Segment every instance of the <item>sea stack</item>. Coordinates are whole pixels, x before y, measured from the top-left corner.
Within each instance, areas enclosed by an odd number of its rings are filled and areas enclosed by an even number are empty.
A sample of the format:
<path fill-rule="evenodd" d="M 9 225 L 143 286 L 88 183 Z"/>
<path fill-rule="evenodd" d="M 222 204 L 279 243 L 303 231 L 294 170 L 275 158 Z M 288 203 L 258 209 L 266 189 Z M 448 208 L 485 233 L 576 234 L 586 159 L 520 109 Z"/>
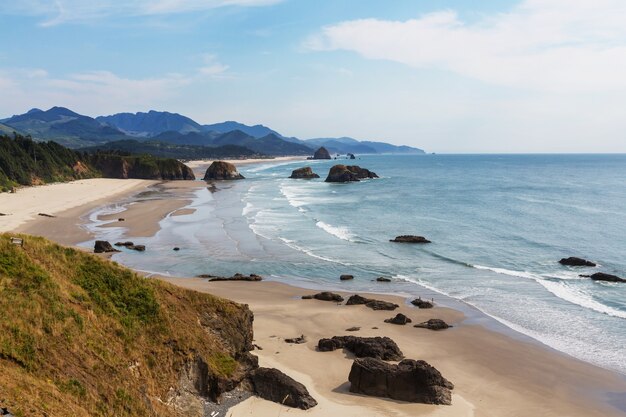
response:
<path fill-rule="evenodd" d="M 245 179 L 237 170 L 234 164 L 228 162 L 222 161 L 214 161 L 208 168 L 203 179 L 206 181 L 209 180 L 234 180 Z"/>
<path fill-rule="evenodd" d="M 330 160 L 331 156 L 328 150 L 324 147 L 321 147 L 317 150 L 316 150 L 312 159 L 318 160 L 319 159 L 323 159 Z"/>
<path fill-rule="evenodd" d="M 328 177 L 326 178 L 325 182 L 355 182 L 365 178 L 378 178 L 378 175 L 373 172 L 361 167 L 357 166 L 335 165 L 329 171 Z"/>
<path fill-rule="evenodd" d="M 314 173 L 311 168 L 312 167 L 304 167 L 292 171 L 292 175 L 288 178 L 295 179 L 309 179 L 320 178 L 318 174 Z"/>

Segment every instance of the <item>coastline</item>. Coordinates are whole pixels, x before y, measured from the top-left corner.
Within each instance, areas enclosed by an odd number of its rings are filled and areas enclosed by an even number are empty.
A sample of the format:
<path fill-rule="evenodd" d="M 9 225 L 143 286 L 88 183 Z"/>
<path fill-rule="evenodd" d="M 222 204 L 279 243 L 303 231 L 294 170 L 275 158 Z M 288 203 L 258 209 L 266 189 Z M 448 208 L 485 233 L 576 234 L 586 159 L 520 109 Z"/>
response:
<path fill-rule="evenodd" d="M 376 298 L 393 300 L 402 307 L 394 312 L 375 312 L 360 306 L 346 307 L 320 301 L 297 299 L 312 291 L 274 282 L 248 283 L 207 283 L 203 279 L 160 277 L 177 285 L 211 293 L 248 304 L 255 314 L 256 343 L 264 348 L 253 352 L 260 357 L 261 366 L 277 367 L 305 384 L 321 404 L 306 412 L 286 408 L 255 398 L 247 400 L 229 411 L 233 417 L 247 415 L 269 416 L 288 411 L 292 414 L 325 415 L 332 413 L 349 416 L 390 415 L 530 415 L 537 414 L 549 416 L 620 415 L 624 413 L 609 406 L 603 392 L 626 392 L 626 383 L 620 375 L 594 366 L 549 349 L 539 344 L 523 342 L 479 325 L 465 324 L 462 312 L 440 307 L 430 310 L 420 310 L 407 306 L 403 297 L 382 294 Z M 427 360 L 456 385 L 452 407 L 437 407 L 405 403 L 347 393 L 347 377 L 351 360 L 340 352 L 321 353 L 314 350 L 318 338 L 345 334 L 345 328 L 361 325 L 360 336 L 386 335 L 395 340 L 408 358 Z M 147 199 L 123 212 L 111 215 L 110 220 L 125 217 L 123 225 L 134 236 L 153 236 L 159 229 L 158 221 L 186 207 L 190 191 L 207 186 L 202 181 L 178 181 L 167 183 L 147 181 L 116 193 L 107 194 L 78 206 L 69 205 L 56 211 L 55 219 L 29 217 L 16 229 L 24 233 L 42 235 L 63 244 L 74 245 L 90 239 L 89 234 L 80 224 L 90 212 L 106 204 L 129 204 L 138 193 L 150 192 L 150 187 L 161 187 L 171 198 Z M 382 323 L 398 312 L 403 312 L 417 322 L 436 317 L 457 325 L 454 329 L 438 332 Z M 308 341 L 302 345 L 288 345 L 282 339 L 306 334 Z M 212 161 L 202 161 L 193 169 L 200 169 Z M 255 161 L 250 163 L 282 162 L 275 159 Z M 58 193 L 73 192 L 71 188 Z"/>

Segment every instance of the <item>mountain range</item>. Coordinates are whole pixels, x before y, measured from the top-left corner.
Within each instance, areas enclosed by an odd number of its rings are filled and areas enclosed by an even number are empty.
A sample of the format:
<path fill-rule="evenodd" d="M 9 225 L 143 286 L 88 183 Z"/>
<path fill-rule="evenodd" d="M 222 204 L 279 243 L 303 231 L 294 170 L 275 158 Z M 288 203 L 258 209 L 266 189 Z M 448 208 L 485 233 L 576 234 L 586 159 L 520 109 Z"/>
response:
<path fill-rule="evenodd" d="M 250 126 L 234 121 L 205 125 L 200 124 L 188 117 L 175 113 L 151 110 L 147 112 L 123 113 L 92 118 L 63 107 L 53 107 L 47 110 L 33 109 L 23 114 L 0 120 L 0 133 L 16 132 L 20 134 L 32 136 L 36 140 L 52 140 L 71 148 L 95 147 L 106 144 L 108 149 L 115 148 L 114 142 L 124 141 L 124 149 L 128 150 L 129 140 L 140 142 L 146 141 L 167 143 L 171 145 L 214 147 L 229 145 L 244 147 L 256 153 L 270 156 L 291 155 L 311 155 L 315 149 L 324 146 L 332 153 L 342 154 L 409 153 L 419 154 L 424 152 L 420 149 L 407 146 L 398 146 L 383 142 L 361 141 L 349 137 L 333 138 L 319 138 L 302 140 L 294 137 L 286 137 L 264 125 Z"/>

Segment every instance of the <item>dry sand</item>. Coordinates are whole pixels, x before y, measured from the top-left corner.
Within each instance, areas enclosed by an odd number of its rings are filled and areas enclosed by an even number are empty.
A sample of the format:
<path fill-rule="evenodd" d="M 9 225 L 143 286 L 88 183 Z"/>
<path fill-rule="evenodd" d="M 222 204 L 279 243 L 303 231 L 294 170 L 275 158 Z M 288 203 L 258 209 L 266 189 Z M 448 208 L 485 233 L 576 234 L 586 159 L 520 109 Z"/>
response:
<path fill-rule="evenodd" d="M 312 291 L 273 282 L 210 282 L 197 278 L 162 278 L 174 284 L 224 297 L 249 305 L 254 313 L 255 343 L 264 349 L 253 351 L 259 357 L 261 366 L 276 367 L 304 384 L 319 403 L 315 408 L 305 411 L 288 408 L 253 397 L 231 409 L 227 415 L 234 417 L 246 416 L 265 417 L 282 415 L 305 416 L 465 416 L 624 416 L 623 412 L 611 407 L 599 393 L 603 391 L 626 393 L 626 382 L 620 376 L 548 349 L 538 343 L 524 342 L 479 326 L 463 324 L 463 313 L 445 308 L 421 310 L 406 304 L 403 298 L 385 295 L 371 297 L 397 302 L 401 307 L 395 311 L 374 311 L 364 306 L 346 306 L 331 302 L 299 299 Z M 320 338 L 348 334 L 363 336 L 389 336 L 397 343 L 407 358 L 425 360 L 441 371 L 444 376 L 455 384 L 452 406 L 437 406 L 405 403 L 392 400 L 367 397 L 350 393 L 347 379 L 352 362 L 352 356 L 343 352 L 316 352 L 316 345 Z M 417 323 L 433 318 L 441 318 L 455 325 L 451 330 L 434 331 L 384 323 L 384 319 L 392 317 L 401 311 Z M 302 335 L 307 336 L 307 343 L 299 345 L 286 344 L 283 339 Z M 345 332 L 351 326 L 362 327 L 358 332 Z M 390 289 L 390 284 L 380 284 L 384 288 Z"/>

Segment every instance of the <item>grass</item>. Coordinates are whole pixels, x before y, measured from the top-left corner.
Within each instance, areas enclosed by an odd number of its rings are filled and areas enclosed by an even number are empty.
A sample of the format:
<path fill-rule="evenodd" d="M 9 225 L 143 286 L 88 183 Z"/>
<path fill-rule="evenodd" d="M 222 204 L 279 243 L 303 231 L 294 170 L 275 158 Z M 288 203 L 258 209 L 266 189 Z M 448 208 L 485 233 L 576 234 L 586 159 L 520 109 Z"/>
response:
<path fill-rule="evenodd" d="M 9 243 L 9 235 L 0 233 L 0 361 L 0 407 L 8 407 L 15 415 L 94 416 L 113 416 L 178 415 L 165 403 L 172 387 L 176 387 L 187 364 L 200 357 L 208 364 L 209 372 L 215 379 L 231 377 L 241 371 L 235 358 L 251 343 L 251 314 L 247 308 L 223 299 L 182 289 L 157 280 L 147 279 L 114 263 L 86 253 L 54 244 L 42 238 L 21 235 L 25 242 L 23 248 Z"/>

